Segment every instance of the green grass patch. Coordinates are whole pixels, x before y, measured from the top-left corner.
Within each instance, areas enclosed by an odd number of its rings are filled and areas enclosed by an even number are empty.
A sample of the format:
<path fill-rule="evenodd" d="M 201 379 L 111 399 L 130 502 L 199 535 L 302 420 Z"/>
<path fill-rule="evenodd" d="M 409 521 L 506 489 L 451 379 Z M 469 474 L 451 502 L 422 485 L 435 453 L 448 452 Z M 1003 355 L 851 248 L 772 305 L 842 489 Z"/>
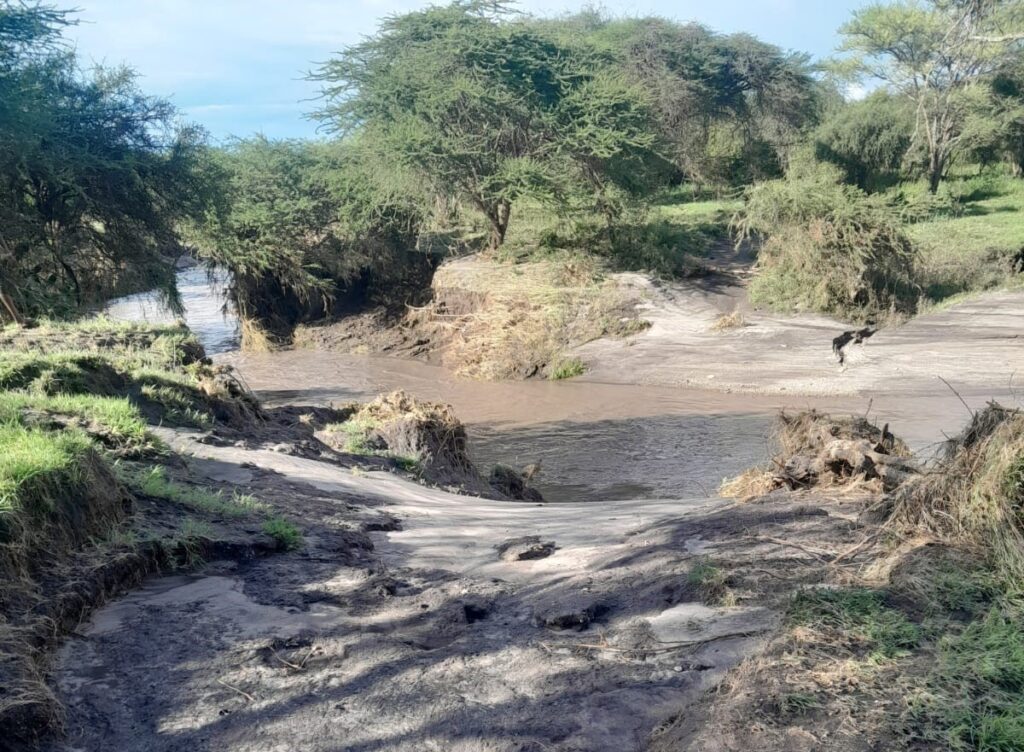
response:
<path fill-rule="evenodd" d="M 1024 749 L 1024 634 L 1021 611 L 996 605 L 983 616 L 946 636 L 940 641 L 937 667 L 929 681 L 930 690 L 912 703 L 915 719 L 924 730 L 923 736 L 930 741 L 942 743 L 948 749 L 983 752 L 1007 752 Z"/>
<path fill-rule="evenodd" d="M 706 560 L 698 560 L 687 574 L 687 583 L 697 590 L 702 601 L 708 605 L 721 606 L 733 606 L 736 602 L 735 595 L 729 587 L 729 577 L 725 571 Z"/>
<path fill-rule="evenodd" d="M 265 522 L 262 529 L 264 533 L 272 537 L 283 550 L 294 550 L 301 546 L 302 542 L 302 534 L 295 525 L 280 517 L 273 517 Z"/>
<path fill-rule="evenodd" d="M 229 495 L 219 492 L 212 492 L 202 488 L 188 486 L 174 481 L 169 478 L 164 468 L 156 467 L 138 471 L 122 470 L 122 477 L 126 485 L 145 495 L 179 504 L 197 511 L 212 515 L 233 518 L 241 518 L 265 513 L 268 507 L 250 495 L 236 491 Z"/>
<path fill-rule="evenodd" d="M 51 396 L 18 392 L 0 392 L 0 423 L 45 424 L 58 417 L 65 416 L 71 418 L 82 428 L 101 439 L 105 444 L 121 450 L 140 451 L 157 446 L 155 440 L 148 435 L 147 426 L 137 408 L 124 398 L 60 394 Z"/>
<path fill-rule="evenodd" d="M 886 605 L 883 592 L 864 588 L 847 589 L 803 589 L 794 596 L 787 613 L 787 620 L 790 625 L 833 630 L 839 633 L 855 647 L 866 654 L 869 660 L 880 661 L 905 656 L 920 644 L 923 631 L 901 612 Z"/>
<path fill-rule="evenodd" d="M 575 357 L 562 359 L 556 362 L 554 366 L 549 371 L 548 378 L 553 381 L 569 379 L 583 375 L 586 371 L 586 367 L 582 360 Z"/>
<path fill-rule="evenodd" d="M 943 214 L 909 225 L 906 232 L 918 248 L 918 272 L 926 296 L 934 302 L 951 301 L 968 294 L 1024 284 L 1024 278 L 1016 264 L 1016 255 L 1024 246 L 1024 181 L 1000 174 L 985 174 L 965 179 L 955 179 L 944 184 L 941 190 L 951 195 L 958 208 L 954 212 Z M 923 186 L 912 186 L 909 190 L 923 190 Z"/>
<path fill-rule="evenodd" d="M 65 487 L 74 487 L 80 481 L 81 461 L 92 445 L 86 436 L 78 432 L 50 432 L 0 420 L 0 519 L 22 512 L 33 506 L 46 513 L 53 511 L 57 499 Z M 9 527 L 5 524 L 0 524 L 0 535 Z"/>

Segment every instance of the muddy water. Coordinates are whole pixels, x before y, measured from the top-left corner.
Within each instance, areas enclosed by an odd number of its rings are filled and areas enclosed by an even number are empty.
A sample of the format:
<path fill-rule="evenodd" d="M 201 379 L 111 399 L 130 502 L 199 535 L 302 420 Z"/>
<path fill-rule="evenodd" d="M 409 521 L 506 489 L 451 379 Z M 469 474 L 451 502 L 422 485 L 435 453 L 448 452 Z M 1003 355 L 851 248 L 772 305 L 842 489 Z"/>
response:
<path fill-rule="evenodd" d="M 873 420 L 890 423 L 893 430 L 923 452 L 945 433 L 956 433 L 967 416 L 957 397 L 942 390 L 927 394 L 823 399 L 781 395 L 746 395 L 681 388 L 597 383 L 588 381 L 483 383 L 459 379 L 439 367 L 387 358 L 309 351 L 262 354 L 238 353 L 238 322 L 224 311 L 224 277 L 209 278 L 203 269 L 189 269 L 178 274 L 187 320 L 210 353 L 235 366 L 251 388 L 270 405 L 293 404 L 323 405 L 372 398 L 381 393 L 402 387 L 419 398 L 449 402 L 468 427 L 474 459 L 484 468 L 499 462 L 518 466 L 540 462 L 543 470 L 536 483 L 550 501 L 595 501 L 635 498 L 675 498 L 711 495 L 721 480 L 767 459 L 771 418 L 780 408 L 799 409 L 809 407 L 863 413 L 870 410 Z M 107 311 L 112 317 L 162 322 L 173 319 L 153 295 L 139 295 L 113 302 Z M 980 392 L 963 396 L 975 407 L 994 395 Z"/>
<path fill-rule="evenodd" d="M 225 310 L 225 299 L 223 293 L 229 279 L 224 272 L 210 274 L 202 267 L 194 267 L 178 272 L 177 283 L 185 310 L 184 321 L 201 340 L 208 353 L 215 354 L 238 348 L 239 332 L 237 319 Z M 128 296 L 111 301 L 104 310 L 105 314 L 116 320 L 140 321 L 151 323 L 174 323 L 178 318 L 165 307 L 157 294 L 151 292 Z"/>
<path fill-rule="evenodd" d="M 231 353 L 218 359 L 231 364 L 266 403 L 322 405 L 367 399 L 400 387 L 420 398 L 450 403 L 468 428 L 474 460 L 484 468 L 499 462 L 520 466 L 540 462 L 543 470 L 536 484 L 549 500 L 576 501 L 706 496 L 724 479 L 766 458 L 766 437 L 777 400 L 681 390 L 576 382 L 551 383 L 542 381 L 491 383 L 460 380 L 441 368 L 411 361 L 310 351 L 267 354 Z"/>

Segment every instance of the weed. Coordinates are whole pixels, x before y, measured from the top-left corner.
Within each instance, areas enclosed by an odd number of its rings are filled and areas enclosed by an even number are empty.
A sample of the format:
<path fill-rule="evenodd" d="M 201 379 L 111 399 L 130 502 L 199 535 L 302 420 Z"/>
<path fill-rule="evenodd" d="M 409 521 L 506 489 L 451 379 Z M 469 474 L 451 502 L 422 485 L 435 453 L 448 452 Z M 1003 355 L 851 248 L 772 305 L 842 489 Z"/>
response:
<path fill-rule="evenodd" d="M 302 535 L 296 526 L 281 517 L 273 517 L 262 524 L 263 532 L 273 538 L 281 549 L 286 550 L 293 550 L 298 548 L 302 542 Z"/>
<path fill-rule="evenodd" d="M 779 714 L 785 717 L 799 716 L 805 715 L 814 709 L 820 707 L 820 703 L 816 697 L 812 694 L 800 691 L 783 694 L 778 701 L 778 706 Z"/>
<path fill-rule="evenodd" d="M 568 379 L 580 376 L 584 374 L 586 370 L 585 365 L 581 359 L 574 357 L 557 361 L 555 365 L 551 367 L 548 373 L 548 379 L 554 381 Z"/>
<path fill-rule="evenodd" d="M 718 567 L 705 560 L 699 560 L 686 576 L 689 584 L 697 589 L 703 602 L 709 605 L 722 606 L 732 606 L 736 604 L 735 595 L 728 585 L 729 579 L 727 574 Z"/>
<path fill-rule="evenodd" d="M 168 478 L 163 467 L 154 467 L 147 470 L 134 472 L 126 470 L 121 471 L 126 484 L 145 495 L 179 504 L 201 512 L 214 515 L 235 518 L 245 517 L 265 512 L 267 507 L 252 496 L 235 491 L 229 496 L 219 492 L 211 492 L 201 488 L 190 487 L 176 482 Z"/>
<path fill-rule="evenodd" d="M 864 588 L 846 589 L 809 589 L 799 591 L 794 597 L 787 612 L 787 619 L 790 624 L 834 631 L 853 648 L 866 653 L 870 661 L 882 661 L 904 656 L 919 645 L 922 635 L 920 627 L 908 620 L 903 613 L 885 605 L 884 593 Z"/>

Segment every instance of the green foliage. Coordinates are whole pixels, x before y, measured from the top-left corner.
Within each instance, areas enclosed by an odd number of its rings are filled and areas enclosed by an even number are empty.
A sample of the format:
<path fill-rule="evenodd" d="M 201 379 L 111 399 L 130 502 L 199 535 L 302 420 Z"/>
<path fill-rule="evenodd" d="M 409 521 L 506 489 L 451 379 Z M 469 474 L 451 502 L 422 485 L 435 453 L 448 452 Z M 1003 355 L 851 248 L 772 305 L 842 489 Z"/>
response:
<path fill-rule="evenodd" d="M 567 207 L 567 194 L 587 185 L 600 211 L 614 215 L 614 184 L 627 190 L 653 145 L 644 95 L 612 67 L 607 58 L 580 44 L 567 44 L 510 17 L 502 3 L 485 0 L 461 0 L 448 5 L 392 17 L 383 22 L 377 34 L 349 48 L 323 66 L 313 78 L 324 83 L 325 105 L 317 115 L 335 131 L 358 134 L 380 159 L 391 160 L 430 181 L 438 195 L 456 195 L 482 213 L 490 225 L 490 245 L 497 248 L 504 240 L 514 203 L 525 196 Z"/>
<path fill-rule="evenodd" d="M 557 34 L 582 37 L 613 56 L 629 78 L 646 91 L 653 113 L 651 128 L 660 136 L 676 170 L 693 183 L 707 185 L 734 185 L 780 175 L 791 146 L 798 141 L 801 130 L 816 120 L 820 97 L 805 55 L 788 54 L 747 34 L 719 35 L 695 23 L 681 24 L 662 18 L 613 19 L 586 10 L 578 16 L 548 23 Z"/>
<path fill-rule="evenodd" d="M 118 291 L 159 287 L 173 305 L 176 301 L 173 260 L 180 251 L 177 221 L 200 213 L 213 188 L 201 166 L 203 134 L 194 127 L 176 125 L 176 111 L 166 101 L 147 96 L 137 88 L 135 74 L 127 69 L 99 69 L 87 76 L 79 71 L 74 55 L 62 44 L 61 31 L 71 22 L 68 14 L 37 5 L 0 0 L 0 227 L 0 292 L 8 296 L 2 315 L 45 314 L 67 316 Z"/>
<path fill-rule="evenodd" d="M 281 517 L 273 517 L 265 522 L 262 528 L 263 532 L 273 538 L 277 543 L 280 548 L 287 551 L 296 549 L 301 546 L 303 537 L 301 531 L 293 524 Z"/>
<path fill-rule="evenodd" d="M 557 362 L 549 369 L 548 378 L 553 381 L 562 380 L 573 378 L 583 375 L 586 371 L 586 367 L 582 360 L 576 357 L 565 358 Z"/>
<path fill-rule="evenodd" d="M 7 516 L 21 512 L 26 504 L 34 504 L 49 508 L 62 483 L 75 487 L 80 476 L 80 461 L 83 455 L 90 450 L 91 444 L 87 437 L 77 432 L 51 432 L 26 427 L 6 419 L 0 421 L 0 539 L 10 527 L 4 520 Z"/>
<path fill-rule="evenodd" d="M 1008 606 L 997 606 L 960 630 L 954 630 L 942 639 L 939 646 L 939 662 L 931 678 L 932 691 L 918 701 L 915 720 L 924 730 L 926 738 L 945 743 L 949 749 L 999 752 L 1021 749 L 1024 745 L 1024 635 L 1020 627 L 1020 613 Z"/>
<path fill-rule="evenodd" d="M 799 591 L 790 603 L 786 617 L 789 624 L 837 631 L 871 660 L 892 659 L 903 655 L 918 646 L 922 638 L 921 628 L 912 622 L 901 612 L 886 605 L 883 592 L 864 588 L 847 589 L 816 589 Z"/>
<path fill-rule="evenodd" d="M 880 81 L 894 93 L 909 100 L 916 114 L 913 139 L 923 155 L 930 189 L 935 192 L 954 160 L 964 148 L 969 119 L 984 97 L 985 79 L 1018 56 L 1019 33 L 1024 27 L 1024 20 L 1019 1 L 983 0 L 969 3 L 944 0 L 899 0 L 889 3 L 874 3 L 854 11 L 851 19 L 839 30 L 844 39 L 841 49 L 850 55 L 835 65 L 838 71 L 854 78 Z"/>
<path fill-rule="evenodd" d="M 914 112 L 908 103 L 881 91 L 864 100 L 840 108 L 816 130 L 813 136 L 817 157 L 840 167 L 844 172 L 845 181 L 866 191 L 879 190 L 897 181 L 911 143 L 914 126 Z"/>
<path fill-rule="evenodd" d="M 881 314 L 906 314 L 914 311 L 921 293 L 914 276 L 914 249 L 892 207 L 883 200 L 867 197 L 857 188 L 841 184 L 830 169 L 821 165 L 794 172 L 784 180 L 765 182 L 747 190 L 743 209 L 737 214 L 736 227 L 740 237 L 758 236 L 766 239 L 758 254 L 758 276 L 751 282 L 750 295 L 752 302 L 780 309 L 821 311 L 863 320 Z"/>
<path fill-rule="evenodd" d="M 426 194 L 405 180 L 401 171 L 387 172 L 356 143 L 326 144 L 292 141 L 271 141 L 260 137 L 236 142 L 214 154 L 213 161 L 225 180 L 218 209 L 195 228 L 194 236 L 204 257 L 233 271 L 231 297 L 242 319 L 254 321 L 274 335 L 285 335 L 300 321 L 325 315 L 340 296 L 371 277 L 385 288 L 400 281 L 425 212 Z"/>
<path fill-rule="evenodd" d="M 61 394 L 51 396 L 27 393 L 0 391 L 0 423 L 14 423 L 33 425 L 60 418 L 69 418 L 71 427 L 79 427 L 88 431 L 109 446 L 130 453 L 142 452 L 156 445 L 148 435 L 147 426 L 136 407 L 124 398 L 103 397 Z"/>
<path fill-rule="evenodd" d="M 241 518 L 262 514 L 268 507 L 250 495 L 241 493 L 236 490 L 230 495 L 209 491 L 204 488 L 183 485 L 170 479 L 164 468 L 158 466 L 133 470 L 122 469 L 121 474 L 125 484 L 141 493 L 151 497 L 173 502 L 203 513 L 228 518 Z"/>

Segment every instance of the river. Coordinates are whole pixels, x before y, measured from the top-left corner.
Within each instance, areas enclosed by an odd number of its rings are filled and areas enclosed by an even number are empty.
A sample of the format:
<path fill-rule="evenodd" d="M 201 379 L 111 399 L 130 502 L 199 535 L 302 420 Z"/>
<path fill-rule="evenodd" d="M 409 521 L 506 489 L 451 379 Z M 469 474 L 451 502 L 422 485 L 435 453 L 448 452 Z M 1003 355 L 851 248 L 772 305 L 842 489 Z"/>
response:
<path fill-rule="evenodd" d="M 405 389 L 418 398 L 448 402 L 467 426 L 474 460 L 484 469 L 498 462 L 520 466 L 540 462 L 543 470 L 535 483 L 549 501 L 599 501 L 634 498 L 690 498 L 711 496 L 721 481 L 767 459 L 772 417 L 779 409 L 814 407 L 863 412 L 870 409 L 875 420 L 888 423 L 919 449 L 962 424 L 965 415 L 952 395 L 916 399 L 879 397 L 873 405 L 867 398 L 817 399 L 781 395 L 749 395 L 682 388 L 599 383 L 583 379 L 561 382 L 480 382 L 457 378 L 441 367 L 414 361 L 306 350 L 271 353 L 238 352 L 238 324 L 223 303 L 224 278 L 194 267 L 180 272 L 179 283 L 185 308 L 185 320 L 216 360 L 233 365 L 250 388 L 268 405 L 295 404 L 323 405 L 366 400 L 393 389 Z M 111 317 L 156 322 L 174 320 L 153 295 L 137 295 L 112 302 L 106 311 Z"/>

